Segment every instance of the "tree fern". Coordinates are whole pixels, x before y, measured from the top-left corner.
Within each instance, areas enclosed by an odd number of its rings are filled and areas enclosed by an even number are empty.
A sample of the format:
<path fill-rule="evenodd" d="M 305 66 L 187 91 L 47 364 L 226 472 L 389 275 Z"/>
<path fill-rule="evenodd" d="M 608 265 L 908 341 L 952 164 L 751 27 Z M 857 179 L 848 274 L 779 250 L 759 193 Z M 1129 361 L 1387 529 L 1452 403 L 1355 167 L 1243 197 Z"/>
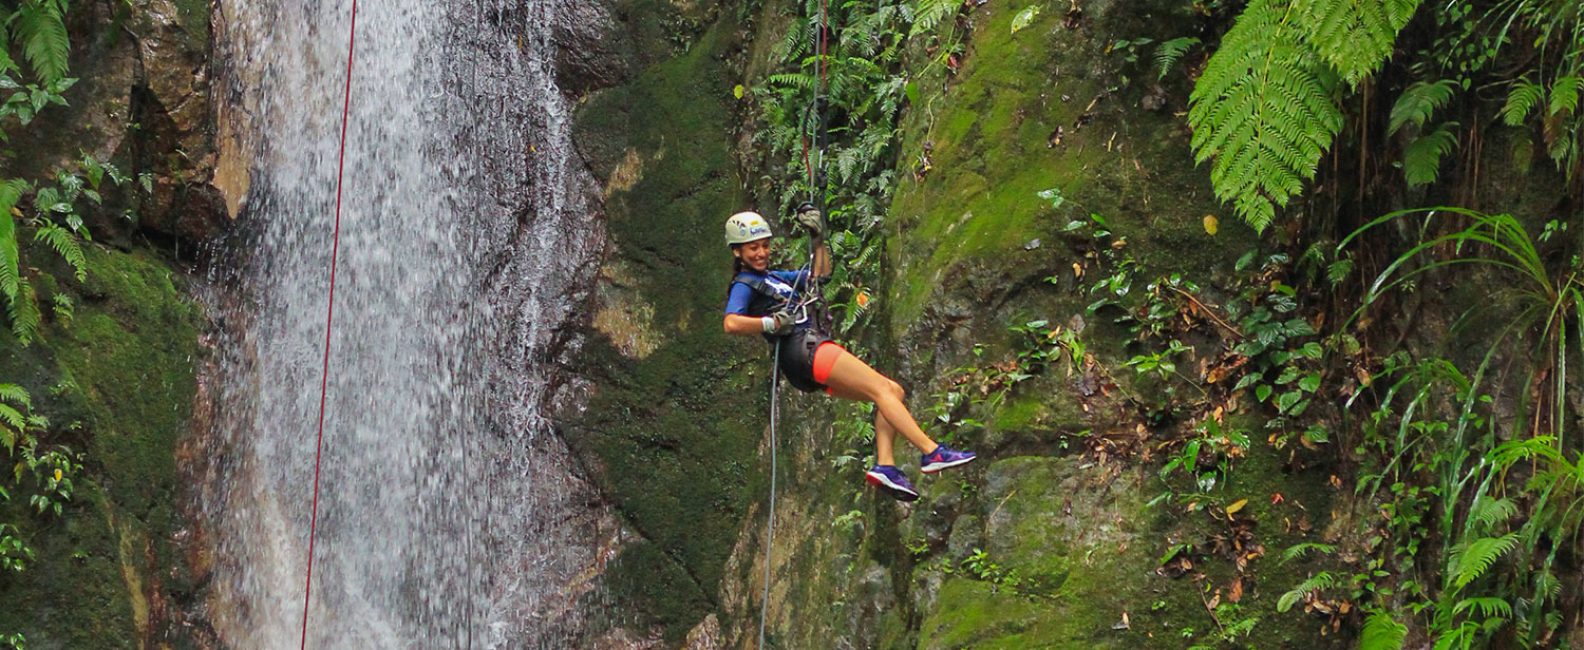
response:
<path fill-rule="evenodd" d="M 1457 123 L 1448 123 L 1431 132 L 1415 138 L 1404 151 L 1403 169 L 1406 181 L 1411 188 L 1435 183 L 1443 157 L 1457 147 L 1458 138 L 1448 127 L 1455 127 Z"/>
<path fill-rule="evenodd" d="M 1386 611 L 1376 610 L 1369 615 L 1362 630 L 1359 650 L 1400 650 L 1406 638 L 1407 629 L 1405 625 L 1397 622 Z"/>
<path fill-rule="evenodd" d="M 62 15 L 62 7 L 54 0 L 23 0 L 15 15 L 12 28 L 15 39 L 21 42 L 25 58 L 29 61 L 40 80 L 47 84 L 62 79 L 68 70 L 69 42 Z"/>
<path fill-rule="evenodd" d="M 1518 544 L 1519 540 L 1517 533 L 1511 533 L 1498 537 L 1483 537 L 1470 542 L 1460 551 L 1455 553 L 1451 562 L 1452 584 L 1455 589 L 1461 589 L 1480 577 L 1502 556 Z"/>
<path fill-rule="evenodd" d="M 1406 88 L 1393 105 L 1390 115 L 1388 133 L 1395 134 L 1406 124 L 1412 124 L 1418 128 L 1423 128 L 1435 111 L 1445 106 L 1453 96 L 1456 88 L 1455 82 L 1448 80 L 1440 80 L 1435 82 L 1417 82 Z"/>
<path fill-rule="evenodd" d="M 1201 42 L 1197 37 L 1181 37 L 1162 42 L 1158 45 L 1154 55 L 1154 61 L 1157 68 L 1157 80 L 1163 79 L 1169 74 L 1171 70 L 1186 53 L 1190 49 Z"/>
<path fill-rule="evenodd" d="M 1218 199 L 1233 202 L 1236 213 L 1258 231 L 1273 220 L 1276 206 L 1282 206 L 1303 190 L 1303 182 L 1312 177 L 1322 155 L 1342 126 L 1344 118 L 1330 96 L 1323 71 L 1308 62 L 1312 59 L 1301 47 L 1293 5 L 1277 0 L 1254 0 L 1223 39 L 1221 47 L 1209 61 L 1190 98 L 1189 121 L 1195 131 L 1191 143 L 1199 163 L 1216 158 L 1210 174 Z"/>
<path fill-rule="evenodd" d="M 1293 4 L 1298 13 L 1298 24 L 1303 26 L 1303 36 L 1316 53 L 1351 85 L 1355 85 L 1371 74 L 1392 54 L 1398 33 L 1413 16 L 1421 0 L 1294 0 Z"/>
<path fill-rule="evenodd" d="M 52 248 L 72 267 L 76 279 L 80 282 L 85 281 L 87 263 L 82 249 L 75 235 L 66 229 L 52 222 L 47 222 L 35 232 L 35 240 L 44 242 Z"/>
<path fill-rule="evenodd" d="M 1514 127 L 1522 125 L 1533 110 L 1544 102 L 1545 96 L 1545 88 L 1540 84 L 1524 78 L 1514 82 L 1501 113 L 1505 124 Z"/>

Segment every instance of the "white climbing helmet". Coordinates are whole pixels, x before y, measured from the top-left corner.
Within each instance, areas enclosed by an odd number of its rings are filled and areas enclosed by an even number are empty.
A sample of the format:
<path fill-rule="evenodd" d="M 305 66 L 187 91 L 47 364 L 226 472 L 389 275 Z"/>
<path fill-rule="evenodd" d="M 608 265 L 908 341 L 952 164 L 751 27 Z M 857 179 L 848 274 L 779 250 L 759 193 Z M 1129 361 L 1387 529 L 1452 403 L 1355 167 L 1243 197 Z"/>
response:
<path fill-rule="evenodd" d="M 737 245 L 774 236 L 768 223 L 760 214 L 750 211 L 745 211 L 732 215 L 725 224 L 725 240 L 728 245 Z"/>

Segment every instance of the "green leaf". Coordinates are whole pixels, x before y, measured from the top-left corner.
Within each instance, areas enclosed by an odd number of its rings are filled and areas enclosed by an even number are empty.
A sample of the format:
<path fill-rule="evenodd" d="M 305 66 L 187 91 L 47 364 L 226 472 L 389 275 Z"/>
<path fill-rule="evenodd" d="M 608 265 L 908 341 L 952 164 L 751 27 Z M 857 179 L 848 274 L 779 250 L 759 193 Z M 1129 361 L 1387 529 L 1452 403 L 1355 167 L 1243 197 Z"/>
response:
<path fill-rule="evenodd" d="M 93 156 L 85 154 L 82 160 L 82 166 L 90 187 L 97 190 L 104 175 L 105 170 L 103 165 Z"/>
<path fill-rule="evenodd" d="M 1011 33 L 1015 34 L 1029 26 L 1040 13 L 1040 7 L 1037 5 L 1031 5 L 1020 12 L 1014 17 L 1011 26 Z"/>
<path fill-rule="evenodd" d="M 1321 383 L 1321 375 L 1318 373 L 1310 373 L 1299 381 L 1299 387 L 1305 392 L 1313 393 L 1317 390 Z"/>
<path fill-rule="evenodd" d="M 1301 392 L 1295 390 L 1285 392 L 1278 396 L 1276 400 L 1276 405 L 1279 412 L 1285 413 L 1294 407 L 1303 397 Z"/>
<path fill-rule="evenodd" d="M 1263 384 L 1256 387 L 1255 394 L 1258 401 L 1265 402 L 1274 390 L 1272 386 L 1268 384 Z"/>

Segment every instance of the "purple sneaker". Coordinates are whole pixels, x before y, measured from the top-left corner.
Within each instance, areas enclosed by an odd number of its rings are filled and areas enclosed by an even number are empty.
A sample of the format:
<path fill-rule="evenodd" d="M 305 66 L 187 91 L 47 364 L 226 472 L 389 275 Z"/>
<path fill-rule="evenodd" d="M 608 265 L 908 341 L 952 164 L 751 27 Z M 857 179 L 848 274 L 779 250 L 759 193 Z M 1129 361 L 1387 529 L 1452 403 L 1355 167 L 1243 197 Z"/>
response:
<path fill-rule="evenodd" d="M 886 465 L 878 465 L 866 472 L 866 481 L 886 491 L 894 498 L 900 501 L 914 501 L 920 497 L 903 473 L 894 466 Z"/>
<path fill-rule="evenodd" d="M 932 452 L 921 457 L 921 471 L 926 474 L 934 474 L 943 470 L 966 464 L 974 460 L 977 456 L 972 452 L 955 450 L 943 445 L 938 445 L 937 449 Z"/>

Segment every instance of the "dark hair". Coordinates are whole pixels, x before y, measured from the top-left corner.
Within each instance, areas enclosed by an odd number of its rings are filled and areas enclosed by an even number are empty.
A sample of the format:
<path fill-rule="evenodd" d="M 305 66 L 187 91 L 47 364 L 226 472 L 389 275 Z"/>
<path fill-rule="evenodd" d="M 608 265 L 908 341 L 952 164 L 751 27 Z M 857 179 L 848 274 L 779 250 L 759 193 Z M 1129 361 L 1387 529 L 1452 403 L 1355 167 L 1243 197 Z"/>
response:
<path fill-rule="evenodd" d="M 732 257 L 733 263 L 733 267 L 730 280 L 734 281 L 737 277 L 745 268 L 744 264 L 741 258 L 734 254 Z M 740 244 L 729 245 L 734 252 L 740 247 Z M 731 289 L 731 282 L 728 282 L 728 297 Z"/>

